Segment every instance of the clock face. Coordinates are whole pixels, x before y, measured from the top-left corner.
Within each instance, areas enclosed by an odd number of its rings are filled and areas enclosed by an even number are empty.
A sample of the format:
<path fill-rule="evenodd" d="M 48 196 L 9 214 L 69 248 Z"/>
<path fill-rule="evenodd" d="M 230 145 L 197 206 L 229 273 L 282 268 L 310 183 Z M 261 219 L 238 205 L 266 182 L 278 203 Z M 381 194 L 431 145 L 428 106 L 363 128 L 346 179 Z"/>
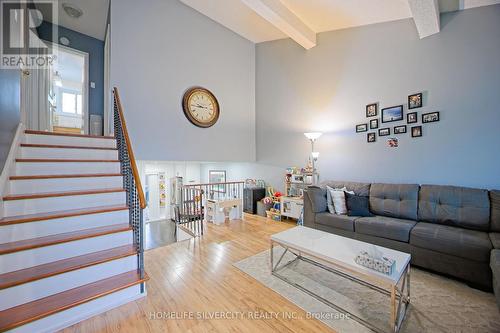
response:
<path fill-rule="evenodd" d="M 217 100 L 213 94 L 206 89 L 199 87 L 195 87 L 190 89 L 184 94 L 183 105 L 184 112 L 187 118 L 195 125 L 199 127 L 204 127 L 204 128 L 212 126 L 217 122 L 219 115 L 219 106 Z"/>

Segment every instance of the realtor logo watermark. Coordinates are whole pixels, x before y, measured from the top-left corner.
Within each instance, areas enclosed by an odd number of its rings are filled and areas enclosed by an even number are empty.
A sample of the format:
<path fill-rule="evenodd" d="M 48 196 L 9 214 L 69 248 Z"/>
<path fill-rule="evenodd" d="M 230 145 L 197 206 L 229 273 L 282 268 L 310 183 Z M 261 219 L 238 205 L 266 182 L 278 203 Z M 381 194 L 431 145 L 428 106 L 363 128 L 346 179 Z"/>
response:
<path fill-rule="evenodd" d="M 17 0 L 5 0 L 1 2 L 0 15 L 1 19 L 0 48 L 0 55 L 1 57 L 0 68 L 7 69 L 36 69 L 49 68 L 55 60 L 54 51 L 50 43 L 46 43 L 39 38 L 37 32 L 37 28 L 45 21 L 54 23 L 48 28 L 53 40 L 57 40 L 57 29 L 53 28 L 57 25 L 57 3 L 50 1 L 36 1 L 36 7 L 31 1 Z"/>

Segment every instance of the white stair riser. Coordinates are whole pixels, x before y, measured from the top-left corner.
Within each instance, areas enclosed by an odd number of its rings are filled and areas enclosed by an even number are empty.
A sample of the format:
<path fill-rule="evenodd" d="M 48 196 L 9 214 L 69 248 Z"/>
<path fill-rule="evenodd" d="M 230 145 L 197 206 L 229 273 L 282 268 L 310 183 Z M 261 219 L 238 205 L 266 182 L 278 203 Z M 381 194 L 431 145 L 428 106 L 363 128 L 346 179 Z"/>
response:
<path fill-rule="evenodd" d="M 102 313 L 127 303 L 146 296 L 146 293 L 141 293 L 141 285 L 135 285 L 124 289 L 82 304 L 54 314 L 32 322 L 9 331 L 9 333 L 50 333 L 58 331 L 84 320 Z"/>
<path fill-rule="evenodd" d="M 115 177 L 93 177 L 71 178 L 36 179 L 10 181 L 10 187 L 9 194 L 30 194 L 63 191 L 100 189 L 113 188 L 119 188 L 123 187 L 123 176 L 117 176 Z"/>
<path fill-rule="evenodd" d="M 129 214 L 128 210 L 123 210 L 119 211 L 109 212 L 54 219 L 1 226 L 0 229 L 0 244 L 35 238 L 42 237 L 81 230 L 119 224 L 125 224 L 129 223 Z"/>
<path fill-rule="evenodd" d="M 125 192 L 114 192 L 110 193 L 95 194 L 83 195 L 78 195 L 32 199 L 14 200 L 4 201 L 4 216 L 13 216 L 47 212 L 62 211 L 70 209 L 77 209 L 101 206 L 102 205 L 120 205 L 126 203 L 126 196 Z"/>
<path fill-rule="evenodd" d="M 118 151 L 116 150 L 85 149 L 54 148 L 53 148 L 21 147 L 20 158 L 31 158 L 46 159 L 50 158 L 63 159 L 93 159 L 118 160 Z"/>
<path fill-rule="evenodd" d="M 99 147 L 116 148 L 116 140 L 112 139 L 89 138 L 81 137 L 62 136 L 52 135 L 46 135 L 26 134 L 25 139 L 25 143 L 32 144 L 42 144 L 61 145 L 82 146 Z"/>
<path fill-rule="evenodd" d="M 64 175 L 71 174 L 108 173 L 120 173 L 120 162 L 18 162 L 15 166 L 15 175 L 21 176 L 40 175 L 56 175 L 60 174 Z"/>
<path fill-rule="evenodd" d="M 126 245 L 133 243 L 133 234 L 131 230 L 122 232 L 79 240 L 17 252 L 0 255 L 0 274 L 10 272 L 43 264 L 69 258 Z"/>
<path fill-rule="evenodd" d="M 84 285 L 137 269 L 137 255 L 131 256 L 108 262 L 57 275 L 47 278 L 5 289 L 0 290 L 0 311 L 45 297 Z"/>

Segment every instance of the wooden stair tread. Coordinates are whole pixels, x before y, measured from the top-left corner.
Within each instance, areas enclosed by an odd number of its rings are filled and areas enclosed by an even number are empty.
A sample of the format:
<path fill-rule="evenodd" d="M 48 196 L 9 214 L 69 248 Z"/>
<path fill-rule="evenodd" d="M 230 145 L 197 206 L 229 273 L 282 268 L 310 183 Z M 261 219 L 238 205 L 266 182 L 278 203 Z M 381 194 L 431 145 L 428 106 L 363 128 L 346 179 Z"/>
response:
<path fill-rule="evenodd" d="M 87 138 L 108 139 L 115 139 L 115 137 L 113 136 L 95 136 L 82 134 L 62 133 L 51 132 L 43 131 L 29 130 L 25 130 L 26 135 L 27 134 L 44 135 L 62 136 L 77 137 Z"/>
<path fill-rule="evenodd" d="M 120 173 L 97 173 L 95 174 L 69 174 L 47 175 L 42 175 L 20 176 L 11 176 L 10 175 L 9 180 L 26 180 L 47 179 L 70 178 L 82 178 L 105 177 L 118 177 L 118 176 L 122 177 L 123 175 Z"/>
<path fill-rule="evenodd" d="M 42 144 L 29 144 L 23 143 L 19 146 L 23 147 L 32 148 L 47 148 L 68 149 L 79 149 L 100 150 L 117 150 L 117 148 L 106 147 L 88 146 L 84 146 L 64 145 Z"/>
<path fill-rule="evenodd" d="M 0 226 L 30 222 L 41 221 L 53 219 L 87 215 L 109 212 L 124 210 L 129 210 L 128 206 L 124 205 L 112 205 L 110 206 L 101 206 L 89 208 L 68 210 L 52 212 L 31 214 L 14 216 L 7 217 L 0 219 Z"/>
<path fill-rule="evenodd" d="M 47 246 L 73 241 L 116 233 L 132 230 L 129 224 L 117 224 L 113 225 L 88 229 L 65 233 L 18 241 L 8 243 L 0 244 L 0 255 L 21 251 Z"/>
<path fill-rule="evenodd" d="M 27 163 L 25 162 L 34 163 L 56 163 L 71 162 L 75 162 L 94 163 L 98 162 L 101 163 L 116 163 L 120 162 L 119 160 L 99 159 L 35 159 L 17 158 L 15 161 L 19 163 Z"/>
<path fill-rule="evenodd" d="M 0 311 L 0 332 L 8 330 L 71 308 L 107 295 L 141 283 L 148 280 L 147 274 L 142 279 L 138 272 L 134 270 L 105 279 L 72 289 L 31 302 L 8 309 Z"/>
<path fill-rule="evenodd" d="M 132 244 L 109 249 L 57 261 L 3 274 L 0 274 L 0 290 L 7 288 L 53 276 L 83 268 L 131 256 L 137 253 L 136 247 Z"/>
<path fill-rule="evenodd" d="M 109 189 L 103 189 L 83 190 L 65 191 L 51 192 L 47 192 L 31 194 L 22 194 L 8 195 L 2 198 L 5 201 L 22 200 L 29 199 L 33 199 L 55 197 L 67 196 L 86 195 L 101 194 L 108 193 L 121 192 L 125 192 L 125 189 L 121 188 L 111 188 Z"/>

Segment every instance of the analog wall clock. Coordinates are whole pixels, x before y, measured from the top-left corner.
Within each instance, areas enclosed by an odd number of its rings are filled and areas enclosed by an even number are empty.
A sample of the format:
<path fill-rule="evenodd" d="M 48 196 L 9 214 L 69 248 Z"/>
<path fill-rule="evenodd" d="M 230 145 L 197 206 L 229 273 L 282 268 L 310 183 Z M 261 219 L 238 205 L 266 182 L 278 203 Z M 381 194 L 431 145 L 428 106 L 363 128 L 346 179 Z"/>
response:
<path fill-rule="evenodd" d="M 210 91 L 201 87 L 192 87 L 185 92 L 183 99 L 183 111 L 188 120 L 196 126 L 206 128 L 213 126 L 217 122 L 220 113 L 218 101 Z"/>

